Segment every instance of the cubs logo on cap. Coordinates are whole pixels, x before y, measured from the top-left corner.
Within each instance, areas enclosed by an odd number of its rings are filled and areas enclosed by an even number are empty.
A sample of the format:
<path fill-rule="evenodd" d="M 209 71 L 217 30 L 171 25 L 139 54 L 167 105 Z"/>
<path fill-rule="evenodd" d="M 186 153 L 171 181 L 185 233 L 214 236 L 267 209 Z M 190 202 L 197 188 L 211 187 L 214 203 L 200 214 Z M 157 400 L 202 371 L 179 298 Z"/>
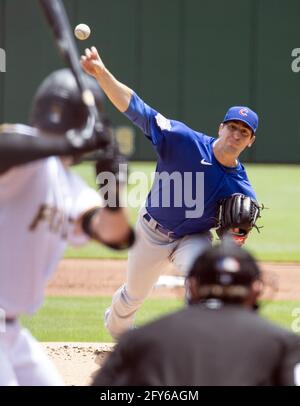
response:
<path fill-rule="evenodd" d="M 248 114 L 248 109 L 243 108 L 241 109 L 240 109 L 239 113 L 243 116 L 247 116 Z"/>
<path fill-rule="evenodd" d="M 227 122 L 228 121 L 236 120 L 241 121 L 247 124 L 253 131 L 255 133 L 257 129 L 259 120 L 258 116 L 254 111 L 247 107 L 243 106 L 234 106 L 230 108 L 229 109 L 224 118 L 223 123 Z"/>

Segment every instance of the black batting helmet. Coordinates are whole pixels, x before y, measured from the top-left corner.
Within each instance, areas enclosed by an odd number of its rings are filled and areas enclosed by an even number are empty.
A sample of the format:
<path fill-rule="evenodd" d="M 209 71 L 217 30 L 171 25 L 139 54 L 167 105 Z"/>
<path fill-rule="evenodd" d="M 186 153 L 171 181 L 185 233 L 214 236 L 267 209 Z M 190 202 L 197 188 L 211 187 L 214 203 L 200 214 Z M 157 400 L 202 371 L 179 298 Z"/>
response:
<path fill-rule="evenodd" d="M 88 112 L 85 105 L 82 100 L 80 92 L 73 74 L 68 68 L 55 71 L 45 78 L 39 87 L 35 95 L 32 106 L 30 118 L 30 124 L 42 131 L 54 134 L 63 134 L 72 129 L 78 129 L 84 127 L 88 117 Z M 94 95 L 97 108 L 101 113 L 103 110 L 103 103 L 104 97 L 102 92 L 95 79 L 87 75 L 85 75 L 87 85 Z"/>
<path fill-rule="evenodd" d="M 254 281 L 261 279 L 261 271 L 254 257 L 247 251 L 237 246 L 233 242 L 226 239 L 222 243 L 207 250 L 201 255 L 196 260 L 189 272 L 188 278 L 192 277 L 196 280 L 199 297 L 203 299 L 214 298 L 219 298 L 226 301 L 242 301 L 248 295 L 250 287 Z"/>

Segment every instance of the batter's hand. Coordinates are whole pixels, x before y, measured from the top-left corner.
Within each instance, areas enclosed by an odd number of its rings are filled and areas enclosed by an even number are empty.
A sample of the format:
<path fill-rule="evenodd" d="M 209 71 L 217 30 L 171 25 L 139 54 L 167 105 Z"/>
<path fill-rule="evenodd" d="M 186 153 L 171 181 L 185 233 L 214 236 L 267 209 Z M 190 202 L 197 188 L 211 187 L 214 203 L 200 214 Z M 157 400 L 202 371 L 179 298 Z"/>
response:
<path fill-rule="evenodd" d="M 128 217 L 127 212 L 125 208 L 121 208 L 116 211 L 112 211 L 103 207 L 98 214 L 94 216 L 92 222 L 92 226 L 94 233 L 94 238 L 99 242 L 105 245 L 114 249 L 126 249 L 132 246 L 135 238 L 133 229 L 131 227 L 128 221 Z"/>
<path fill-rule="evenodd" d="M 81 56 L 81 65 L 86 73 L 96 78 L 102 74 L 106 69 L 104 64 L 101 59 L 97 50 L 94 46 L 93 47 L 85 49 L 85 55 Z"/>

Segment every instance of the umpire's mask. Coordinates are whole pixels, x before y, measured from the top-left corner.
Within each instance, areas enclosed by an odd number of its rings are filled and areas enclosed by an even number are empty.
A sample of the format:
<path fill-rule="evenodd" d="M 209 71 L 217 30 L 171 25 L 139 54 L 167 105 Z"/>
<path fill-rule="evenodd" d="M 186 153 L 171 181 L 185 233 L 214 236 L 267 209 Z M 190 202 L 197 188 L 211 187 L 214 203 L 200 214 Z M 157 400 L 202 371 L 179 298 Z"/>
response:
<path fill-rule="evenodd" d="M 75 79 L 72 73 L 69 69 L 63 69 L 52 72 L 48 77 L 46 77 L 39 87 L 35 95 L 32 106 L 30 118 L 30 124 L 44 132 L 52 134 L 64 134 L 71 129 L 78 129 L 84 127 L 88 117 L 88 113 L 85 105 L 82 101 L 80 92 Z M 103 112 L 103 102 L 104 98 L 103 93 L 97 83 L 92 77 L 85 75 L 86 81 L 95 98 L 96 105 L 99 111 Z"/>

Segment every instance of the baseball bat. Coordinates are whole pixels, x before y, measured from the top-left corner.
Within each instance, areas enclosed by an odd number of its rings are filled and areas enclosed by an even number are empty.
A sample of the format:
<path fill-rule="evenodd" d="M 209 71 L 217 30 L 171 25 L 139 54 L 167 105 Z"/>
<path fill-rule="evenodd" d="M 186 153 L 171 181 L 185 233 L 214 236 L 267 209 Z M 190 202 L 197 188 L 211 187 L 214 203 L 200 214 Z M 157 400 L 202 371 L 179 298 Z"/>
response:
<path fill-rule="evenodd" d="M 84 103 L 88 111 L 88 119 L 85 128 L 78 131 L 74 131 L 67 136 L 71 135 L 73 143 L 79 146 L 86 140 L 92 137 L 96 128 L 97 132 L 103 134 L 101 140 L 103 145 L 98 145 L 103 147 L 109 144 L 110 138 L 108 134 L 103 128 L 93 94 L 86 84 L 79 60 L 79 55 L 70 24 L 65 8 L 61 0 L 38 0 L 42 10 L 51 29 L 57 46 L 66 64 L 73 73 Z"/>

